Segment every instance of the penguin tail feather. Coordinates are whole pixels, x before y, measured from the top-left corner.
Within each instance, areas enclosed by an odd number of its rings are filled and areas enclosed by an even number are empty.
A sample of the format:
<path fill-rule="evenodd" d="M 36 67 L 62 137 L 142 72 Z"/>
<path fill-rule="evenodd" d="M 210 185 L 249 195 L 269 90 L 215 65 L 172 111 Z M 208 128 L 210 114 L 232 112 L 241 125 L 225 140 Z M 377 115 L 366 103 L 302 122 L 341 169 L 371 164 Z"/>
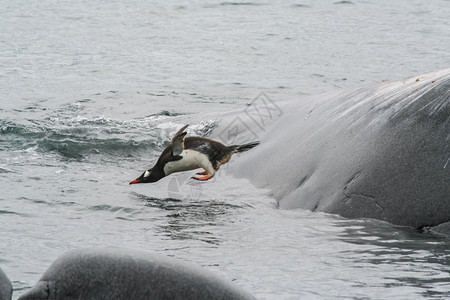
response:
<path fill-rule="evenodd" d="M 259 145 L 260 142 L 258 141 L 254 142 L 253 142 L 241 145 L 234 145 L 229 148 L 232 148 L 234 153 L 244 152 L 249 150 L 253 148 L 258 145 Z"/>

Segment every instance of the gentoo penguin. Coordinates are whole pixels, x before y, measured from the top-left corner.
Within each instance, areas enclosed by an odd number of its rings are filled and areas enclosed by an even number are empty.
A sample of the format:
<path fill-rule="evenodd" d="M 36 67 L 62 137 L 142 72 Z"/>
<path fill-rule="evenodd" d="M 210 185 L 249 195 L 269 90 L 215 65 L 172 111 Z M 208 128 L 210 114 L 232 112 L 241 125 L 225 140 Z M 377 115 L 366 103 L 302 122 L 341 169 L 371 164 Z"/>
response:
<path fill-rule="evenodd" d="M 231 159 L 232 154 L 249 150 L 260 143 L 256 142 L 240 145 L 226 146 L 219 142 L 206 138 L 196 136 L 192 137 L 185 137 L 187 133 L 184 130 L 189 126 L 186 125 L 178 131 L 173 138 L 170 145 L 166 147 L 160 156 L 154 167 L 146 171 L 139 177 L 135 180 L 130 182 L 130 184 L 155 182 L 172 173 L 196 169 L 203 168 L 203 172 L 197 173 L 197 175 L 205 175 L 202 177 L 191 177 L 197 180 L 204 181 L 211 179 L 222 164 L 226 163 Z"/>

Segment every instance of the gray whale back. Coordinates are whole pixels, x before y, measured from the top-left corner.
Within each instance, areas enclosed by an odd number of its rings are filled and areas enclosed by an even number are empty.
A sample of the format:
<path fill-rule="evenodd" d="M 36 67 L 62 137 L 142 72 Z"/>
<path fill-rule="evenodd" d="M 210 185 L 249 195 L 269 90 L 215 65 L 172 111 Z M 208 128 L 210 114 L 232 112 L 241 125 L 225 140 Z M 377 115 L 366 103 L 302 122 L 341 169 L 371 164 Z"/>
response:
<path fill-rule="evenodd" d="M 261 144 L 252 151 L 251 155 L 243 156 L 230 168 L 233 173 L 249 178 L 258 186 L 270 188 L 278 201 L 279 206 L 286 209 L 299 208 L 338 214 L 350 218 L 375 218 L 397 224 L 417 227 L 432 226 L 450 221 L 450 69 L 396 83 L 384 84 L 331 96 L 291 102 L 282 107 L 283 115 L 267 128 L 261 139 Z"/>
<path fill-rule="evenodd" d="M 114 300 L 127 299 L 256 299 L 249 294 L 227 281 L 206 270 L 200 268 L 193 265 L 160 255 L 133 250 L 107 247 L 103 248 L 88 248 L 71 251 L 58 258 L 46 271 L 35 286 L 18 299 L 24 300 L 39 299 L 97 299 Z"/>

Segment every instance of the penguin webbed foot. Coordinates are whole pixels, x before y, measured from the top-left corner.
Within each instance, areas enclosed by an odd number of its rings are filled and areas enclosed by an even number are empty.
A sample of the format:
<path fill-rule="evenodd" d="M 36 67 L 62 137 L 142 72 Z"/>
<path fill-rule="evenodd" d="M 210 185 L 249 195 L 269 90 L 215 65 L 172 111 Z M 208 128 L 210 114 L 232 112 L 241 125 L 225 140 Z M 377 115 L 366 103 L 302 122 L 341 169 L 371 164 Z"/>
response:
<path fill-rule="evenodd" d="M 208 172 L 207 171 L 204 171 L 196 173 L 196 175 L 208 175 Z"/>
<path fill-rule="evenodd" d="M 214 176 L 208 175 L 201 177 L 192 177 L 193 179 L 201 181 L 206 181 L 212 178 Z"/>

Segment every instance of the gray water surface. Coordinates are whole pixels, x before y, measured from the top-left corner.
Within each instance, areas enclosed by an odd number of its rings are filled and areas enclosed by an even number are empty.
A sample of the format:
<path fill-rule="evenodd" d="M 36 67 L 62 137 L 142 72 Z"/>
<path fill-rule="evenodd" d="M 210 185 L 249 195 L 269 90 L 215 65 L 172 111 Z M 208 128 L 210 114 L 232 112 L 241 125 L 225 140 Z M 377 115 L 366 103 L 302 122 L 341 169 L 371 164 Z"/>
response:
<path fill-rule="evenodd" d="M 249 2 L 193 1 L 15 1 L 2 0 L 0 15 L 0 266 L 13 282 L 15 298 L 32 286 L 51 263 L 65 251 L 83 246 L 110 245 L 153 251 L 195 263 L 220 274 L 262 299 L 410 299 L 450 297 L 450 240 L 432 232 L 400 227 L 374 220 L 347 220 L 336 216 L 300 210 L 279 210 L 271 191 L 254 187 L 247 180 L 230 176 L 226 167 L 209 182 L 201 183 L 190 180 L 194 172 L 172 175 L 155 184 L 129 186 L 128 182 L 152 165 L 178 128 L 189 122 L 189 135 L 204 135 L 214 126 L 215 117 L 228 110 L 243 110 L 262 90 L 275 102 L 387 81 L 400 80 L 449 67 L 450 57 L 450 1 L 259 1 Z"/>

